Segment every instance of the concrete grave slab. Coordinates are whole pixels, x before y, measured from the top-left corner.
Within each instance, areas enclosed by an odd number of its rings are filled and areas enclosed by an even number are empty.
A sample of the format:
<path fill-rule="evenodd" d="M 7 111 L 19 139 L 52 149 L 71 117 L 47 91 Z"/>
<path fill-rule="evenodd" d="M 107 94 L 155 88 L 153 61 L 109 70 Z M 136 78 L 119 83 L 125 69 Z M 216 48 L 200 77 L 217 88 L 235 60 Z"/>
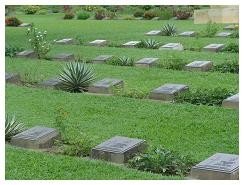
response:
<path fill-rule="evenodd" d="M 18 26 L 19 27 L 27 27 L 31 26 L 31 23 L 23 23 Z"/>
<path fill-rule="evenodd" d="M 22 51 L 16 54 L 16 57 L 21 58 L 36 58 L 37 57 L 36 53 L 32 50 L 25 50 L 23 51 Z"/>
<path fill-rule="evenodd" d="M 141 43 L 141 41 L 130 41 L 128 42 L 123 44 L 122 46 L 124 47 L 133 48 L 137 46 L 137 45 Z"/>
<path fill-rule="evenodd" d="M 53 78 L 42 82 L 38 84 L 38 86 L 46 88 L 59 89 L 60 89 L 62 82 L 62 81 L 57 78 Z"/>
<path fill-rule="evenodd" d="M 239 28 L 239 25 L 237 23 L 236 25 L 234 24 L 230 25 L 228 25 L 224 27 L 224 30 L 235 30 Z"/>
<path fill-rule="evenodd" d="M 117 136 L 114 137 L 98 145 L 92 149 L 91 153 L 91 157 L 95 159 L 100 159 L 112 162 L 121 164 L 126 162 L 135 154 L 139 152 L 141 152 L 145 150 L 147 146 L 145 140 L 132 138 Z"/>
<path fill-rule="evenodd" d="M 89 45 L 94 46 L 103 46 L 107 45 L 108 41 L 107 43 L 107 40 L 95 40 L 91 42 L 89 42 Z"/>
<path fill-rule="evenodd" d="M 182 44 L 178 43 L 169 43 L 167 44 L 166 44 L 160 47 L 159 50 L 172 50 L 183 51 L 184 49 Z"/>
<path fill-rule="evenodd" d="M 74 54 L 66 53 L 61 53 L 59 54 L 55 55 L 57 56 L 52 57 L 53 60 L 62 61 L 67 61 L 65 62 L 75 60 Z"/>
<path fill-rule="evenodd" d="M 101 55 L 97 57 L 92 60 L 92 63 L 98 63 L 96 64 L 105 63 L 113 57 L 113 55 Z"/>
<path fill-rule="evenodd" d="M 212 68 L 213 64 L 213 62 L 211 61 L 194 61 L 190 63 L 185 66 L 185 69 L 189 71 L 208 71 Z"/>
<path fill-rule="evenodd" d="M 20 75 L 18 74 L 9 73 L 5 73 L 5 82 L 8 83 L 16 83 L 20 82 Z"/>
<path fill-rule="evenodd" d="M 223 107 L 230 108 L 239 109 L 239 94 L 239 93 L 232 96 L 227 98 L 228 99 L 223 100 L 222 105 Z"/>
<path fill-rule="evenodd" d="M 234 33 L 228 32 L 219 32 L 221 33 L 217 33 L 216 36 L 219 37 L 227 37 L 232 35 Z"/>
<path fill-rule="evenodd" d="M 73 38 L 66 38 L 59 40 L 55 42 L 57 44 L 64 45 L 68 44 L 66 45 L 70 44 L 74 44 L 74 42 L 75 42 Z"/>
<path fill-rule="evenodd" d="M 150 20 L 159 20 L 161 18 L 159 17 L 155 17 Z"/>
<path fill-rule="evenodd" d="M 156 61 L 160 60 L 158 59 L 160 58 L 143 58 L 139 60 L 140 61 L 135 62 L 135 66 L 142 67 L 153 67 L 151 66 L 155 65 Z"/>
<path fill-rule="evenodd" d="M 224 44 L 210 44 L 206 46 L 203 48 L 203 51 L 215 52 L 219 52 L 220 51 L 224 48 Z"/>
<path fill-rule="evenodd" d="M 179 36 L 188 37 L 193 37 L 197 34 L 196 33 L 195 31 L 187 31 L 180 33 Z"/>
<path fill-rule="evenodd" d="M 161 35 L 161 30 L 152 30 L 144 34 L 148 36 L 152 36 Z"/>

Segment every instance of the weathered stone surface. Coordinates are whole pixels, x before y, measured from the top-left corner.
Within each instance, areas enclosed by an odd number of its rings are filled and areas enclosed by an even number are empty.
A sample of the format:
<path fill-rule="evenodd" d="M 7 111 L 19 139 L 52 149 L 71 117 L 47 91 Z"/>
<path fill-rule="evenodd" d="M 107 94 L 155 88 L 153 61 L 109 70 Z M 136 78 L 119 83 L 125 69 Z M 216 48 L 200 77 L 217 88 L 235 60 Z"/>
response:
<path fill-rule="evenodd" d="M 181 84 L 164 84 L 164 85 L 157 88 L 152 91 L 151 92 L 149 96 L 150 99 L 160 100 L 167 101 L 174 101 L 175 97 L 179 94 L 181 93 L 189 90 L 189 87 L 187 85 Z"/>
<path fill-rule="evenodd" d="M 239 109 L 239 94 L 239 93 L 232 96 L 227 98 L 228 99 L 223 100 L 222 105 L 223 107 L 230 108 Z"/>
<path fill-rule="evenodd" d="M 161 30 L 152 30 L 144 34 L 148 36 L 152 36 L 161 35 Z"/>
<path fill-rule="evenodd" d="M 91 153 L 91 157 L 95 159 L 100 159 L 116 163 L 120 163 L 121 164 L 126 162 L 135 154 L 139 152 L 141 152 L 145 150 L 147 146 L 145 140 L 132 138 L 117 136 L 114 137 L 100 144 L 92 149 Z"/>
<path fill-rule="evenodd" d="M 189 37 L 193 37 L 197 34 L 196 33 L 195 31 L 185 31 L 187 32 L 183 32 L 178 35 L 180 36 Z"/>
<path fill-rule="evenodd" d="M 57 130 L 53 128 L 41 127 L 42 126 L 37 126 L 32 128 L 18 134 L 12 137 L 11 142 L 13 145 L 26 148 L 37 149 L 48 148 L 52 147 L 54 140 L 56 140 L 59 136 L 59 134 Z"/>
<path fill-rule="evenodd" d="M 20 82 L 20 75 L 18 74 L 9 73 L 5 73 L 5 79 L 6 83 L 16 83 Z"/>
<path fill-rule="evenodd" d="M 143 17 L 136 17 L 135 20 L 143 20 Z"/>
<path fill-rule="evenodd" d="M 219 37 L 227 37 L 233 34 L 234 33 L 228 32 L 219 32 L 221 33 L 217 33 L 216 36 Z"/>
<path fill-rule="evenodd" d="M 167 44 L 166 44 L 160 47 L 159 50 L 176 50 L 181 51 L 185 49 L 183 47 L 182 44 L 178 43 L 169 43 Z"/>
<path fill-rule="evenodd" d="M 65 38 L 60 40 L 59 40 L 54 43 L 62 45 L 69 44 L 74 44 L 74 39 L 72 38 Z"/>
<path fill-rule="evenodd" d="M 150 20 L 159 20 L 161 18 L 159 17 L 155 17 Z"/>
<path fill-rule="evenodd" d="M 27 27 L 31 26 L 31 23 L 23 23 L 18 26 L 19 27 Z"/>
<path fill-rule="evenodd" d="M 62 53 L 58 54 L 56 56 L 52 57 L 53 60 L 64 61 L 68 61 L 75 60 L 74 54 L 66 53 Z"/>
<path fill-rule="evenodd" d="M 136 47 L 140 42 L 141 44 L 141 41 L 130 41 L 128 42 L 123 44 L 122 46 L 125 47 L 132 48 Z"/>
<path fill-rule="evenodd" d="M 221 51 L 224 47 L 224 44 L 210 44 L 206 46 L 203 48 L 203 51 L 217 52 Z"/>
<path fill-rule="evenodd" d="M 47 80 L 40 83 L 39 84 L 40 88 L 41 87 L 47 88 L 60 89 L 62 83 L 60 82 L 62 81 L 57 78 L 53 78 L 48 80 Z"/>
<path fill-rule="evenodd" d="M 227 154 L 221 153 L 217 153 L 212 156 L 196 165 L 191 169 L 191 176 L 194 178 L 204 180 L 238 180 L 239 178 L 239 155 Z"/>
<path fill-rule="evenodd" d="M 118 89 L 122 89 L 124 85 L 124 82 L 122 80 L 107 78 L 104 79 L 99 81 L 95 83 L 88 87 L 88 92 L 93 93 L 109 94 L 113 94 L 115 89 L 120 88 Z"/>
<path fill-rule="evenodd" d="M 36 53 L 32 50 L 25 50 L 16 54 L 16 57 L 23 58 L 36 58 L 37 57 Z"/>
<path fill-rule="evenodd" d="M 238 24 L 234 25 L 235 24 L 231 25 L 228 25 L 224 27 L 224 30 L 236 30 L 240 27 L 239 26 Z"/>
<path fill-rule="evenodd" d="M 190 63 L 185 66 L 185 69 L 191 71 L 208 71 L 212 68 L 213 64 L 213 62 L 211 61 L 194 61 Z"/>
<path fill-rule="evenodd" d="M 141 59 L 135 63 L 135 66 L 142 67 L 153 67 L 151 66 L 155 65 L 156 61 L 160 59 L 158 58 L 143 58 Z"/>
<path fill-rule="evenodd" d="M 89 42 L 89 45 L 94 46 L 104 46 L 108 43 L 107 40 L 95 40 L 91 42 Z"/>
<path fill-rule="evenodd" d="M 109 60 L 114 56 L 112 55 L 101 55 L 97 57 L 92 60 L 92 63 L 98 63 L 98 64 L 107 62 Z"/>

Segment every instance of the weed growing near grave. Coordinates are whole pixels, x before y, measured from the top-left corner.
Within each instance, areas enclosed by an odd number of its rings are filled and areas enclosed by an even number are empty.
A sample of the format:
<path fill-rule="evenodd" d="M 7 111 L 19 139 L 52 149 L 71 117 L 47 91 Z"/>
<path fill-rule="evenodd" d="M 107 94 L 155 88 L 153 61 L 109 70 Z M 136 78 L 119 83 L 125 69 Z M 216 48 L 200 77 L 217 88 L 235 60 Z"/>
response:
<path fill-rule="evenodd" d="M 223 52 L 240 53 L 239 52 L 239 44 L 237 43 L 230 43 L 224 47 L 222 51 Z"/>
<path fill-rule="evenodd" d="M 156 49 L 158 49 L 160 46 L 160 42 L 157 41 L 153 39 L 146 39 L 148 40 L 143 40 L 136 46 L 139 48 Z"/>
<path fill-rule="evenodd" d="M 134 64 L 134 59 L 129 57 L 124 56 L 122 57 L 114 57 L 107 62 L 107 63 L 111 65 L 124 66 L 133 66 Z"/>
<path fill-rule="evenodd" d="M 17 46 L 6 45 L 5 50 L 5 56 L 13 57 L 19 52 L 23 51 L 25 49 Z"/>
<path fill-rule="evenodd" d="M 24 124 L 19 122 L 16 118 L 14 114 L 11 119 L 9 115 L 6 115 L 5 118 L 5 141 L 10 141 L 13 136 L 23 131 L 24 129 Z"/>
<path fill-rule="evenodd" d="M 231 36 L 229 37 L 234 38 L 239 38 L 239 30 L 235 30 Z"/>
<path fill-rule="evenodd" d="M 100 8 L 96 10 L 95 13 L 95 19 L 97 20 L 101 20 L 105 18 L 106 16 L 106 9 L 104 8 Z"/>
<path fill-rule="evenodd" d="M 168 20 L 173 17 L 173 12 L 171 8 L 165 8 L 162 10 L 160 10 L 158 15 L 160 18 L 158 19 L 163 20 Z"/>
<path fill-rule="evenodd" d="M 212 23 L 210 22 L 206 25 L 205 30 L 204 28 L 201 32 L 200 30 L 199 36 L 202 37 L 214 37 L 217 32 L 218 32 L 219 28 L 219 27 L 216 23 Z"/>
<path fill-rule="evenodd" d="M 140 154 L 136 155 L 133 159 L 129 160 L 129 167 L 131 167 L 139 170 L 146 171 L 154 173 L 158 173 L 164 175 L 178 175 L 182 176 L 188 174 L 191 168 L 194 163 L 192 159 L 188 156 L 186 155 L 182 155 L 176 152 L 168 150 L 168 149 L 161 147 L 157 148 L 154 148 L 150 151 L 144 154 Z"/>
<path fill-rule="evenodd" d="M 64 19 L 73 19 L 75 16 L 73 12 L 66 12 L 63 18 Z"/>
<path fill-rule="evenodd" d="M 89 18 L 90 16 L 91 15 L 87 12 L 83 11 L 80 11 L 76 13 L 77 19 L 80 20 L 85 20 Z"/>
<path fill-rule="evenodd" d="M 188 63 L 187 62 L 183 62 L 185 61 L 181 58 L 175 57 L 171 57 L 173 58 L 165 58 L 162 63 L 158 63 L 156 66 L 160 68 L 168 69 L 177 70 L 183 70 L 184 66 Z"/>
<path fill-rule="evenodd" d="M 161 32 L 163 36 L 175 36 L 176 34 L 176 30 L 177 32 L 175 25 L 173 24 L 168 23 L 166 24 L 162 27 L 162 28 Z"/>
<path fill-rule="evenodd" d="M 217 71 L 223 73 L 234 73 L 239 74 L 239 65 L 238 61 L 229 61 L 222 63 L 218 64 L 214 64 L 212 71 Z"/>
<path fill-rule="evenodd" d="M 132 89 L 134 88 L 130 89 L 129 90 L 116 92 L 115 95 L 116 95 L 124 97 L 132 98 L 141 99 L 146 98 L 147 95 L 148 94 L 140 90 L 136 89 Z"/>
<path fill-rule="evenodd" d="M 66 126 L 67 127 L 66 125 L 68 123 L 66 123 L 68 118 L 69 112 L 62 107 L 64 106 L 58 106 L 55 111 L 55 119 L 54 124 L 57 129 L 61 132 L 61 135 L 64 135 L 66 130 Z"/>
<path fill-rule="evenodd" d="M 21 23 L 22 25 L 22 20 L 21 22 L 18 18 L 14 17 L 9 17 L 5 19 L 5 25 L 8 26 L 12 26 L 16 27 L 20 25 Z"/>

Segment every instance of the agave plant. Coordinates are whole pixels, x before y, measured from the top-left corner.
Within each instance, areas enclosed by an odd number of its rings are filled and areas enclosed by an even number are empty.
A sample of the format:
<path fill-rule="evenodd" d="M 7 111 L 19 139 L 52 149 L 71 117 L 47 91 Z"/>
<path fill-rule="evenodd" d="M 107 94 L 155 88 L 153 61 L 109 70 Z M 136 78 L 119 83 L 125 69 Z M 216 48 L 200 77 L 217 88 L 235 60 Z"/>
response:
<path fill-rule="evenodd" d="M 146 39 L 148 40 L 144 40 L 142 41 L 143 45 L 144 48 L 155 49 L 159 48 L 160 43 L 157 41 L 153 39 Z"/>
<path fill-rule="evenodd" d="M 23 131 L 24 129 L 24 124 L 17 121 L 14 114 L 11 119 L 7 114 L 5 117 L 5 139 L 6 141 L 10 141 L 13 136 Z"/>
<path fill-rule="evenodd" d="M 174 24 L 168 24 L 170 23 L 166 24 L 163 26 L 161 33 L 162 31 L 162 35 L 167 36 L 174 36 L 176 33 L 176 28 Z"/>
<path fill-rule="evenodd" d="M 123 56 L 124 57 L 119 57 L 118 60 L 119 65 L 124 66 L 133 66 L 134 64 L 134 60 L 132 58 Z"/>
<path fill-rule="evenodd" d="M 73 92 L 82 92 L 87 91 L 88 87 L 95 79 L 95 74 L 93 68 L 88 66 L 87 64 L 78 62 L 73 62 L 66 64 L 64 68 L 61 72 L 58 78 L 61 82 L 60 88 L 66 91 Z"/>

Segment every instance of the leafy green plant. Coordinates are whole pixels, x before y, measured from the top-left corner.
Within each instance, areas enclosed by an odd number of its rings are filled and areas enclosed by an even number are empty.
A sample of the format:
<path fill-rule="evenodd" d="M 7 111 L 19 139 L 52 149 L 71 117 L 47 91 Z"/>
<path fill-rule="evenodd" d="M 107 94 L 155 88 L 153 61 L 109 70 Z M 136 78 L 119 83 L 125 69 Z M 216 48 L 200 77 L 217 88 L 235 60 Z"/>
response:
<path fill-rule="evenodd" d="M 116 95 L 124 97 L 131 98 L 141 99 L 146 98 L 147 94 L 147 93 L 144 92 L 137 89 L 130 89 L 128 90 L 120 91 L 115 94 Z"/>
<path fill-rule="evenodd" d="M 146 40 L 142 40 L 137 46 L 137 47 L 142 48 L 154 49 L 158 49 L 160 46 L 160 42 L 157 41 L 153 39 L 148 39 Z"/>
<path fill-rule="evenodd" d="M 168 149 L 161 147 L 157 148 L 154 148 L 150 151 L 144 154 L 139 154 L 130 160 L 129 161 L 129 166 L 138 170 L 161 174 L 164 175 L 178 175 L 183 176 L 189 173 L 189 172 L 191 168 L 194 163 L 192 159 L 188 156 L 186 155 L 182 155 L 176 152 L 168 150 Z"/>
<path fill-rule="evenodd" d="M 13 136 L 23 131 L 24 129 L 24 124 L 19 122 L 18 120 L 17 122 L 15 115 L 13 115 L 11 119 L 9 115 L 6 115 L 5 118 L 5 141 L 10 141 Z"/>
<path fill-rule="evenodd" d="M 218 31 L 219 30 L 219 26 L 215 23 L 213 23 L 209 22 L 206 26 L 204 30 L 200 31 L 199 36 L 202 37 L 214 37 Z"/>
<path fill-rule="evenodd" d="M 61 89 L 62 89 L 69 92 L 82 92 L 87 91 L 88 87 L 95 79 L 95 74 L 93 68 L 84 63 L 78 62 L 71 62 L 67 64 L 66 64 L 59 76 L 59 80 L 61 80 Z"/>
<path fill-rule="evenodd" d="M 66 12 L 63 18 L 64 19 L 73 19 L 75 16 L 73 12 L 68 12 L 70 11 Z"/>
<path fill-rule="evenodd" d="M 113 19 L 117 17 L 117 13 L 116 12 L 108 11 L 106 13 L 106 17 L 109 19 Z"/>
<path fill-rule="evenodd" d="M 135 11 L 133 15 L 135 17 L 143 17 L 144 13 L 144 11 L 139 9 Z"/>
<path fill-rule="evenodd" d="M 235 30 L 231 36 L 229 37 L 234 38 L 239 38 L 239 30 Z"/>
<path fill-rule="evenodd" d="M 149 10 L 145 12 L 143 16 L 143 18 L 149 20 L 157 16 L 156 12 L 152 10 Z"/>
<path fill-rule="evenodd" d="M 101 20 L 105 18 L 106 16 L 106 9 L 104 8 L 100 8 L 95 11 L 95 16 L 94 16 L 96 20 Z"/>
<path fill-rule="evenodd" d="M 239 74 L 239 65 L 238 61 L 229 61 L 219 64 L 214 64 L 214 65 L 211 71 L 217 71 L 223 73 L 234 73 Z"/>
<path fill-rule="evenodd" d="M 177 31 L 175 25 L 173 24 L 168 23 L 166 24 L 165 24 L 162 28 L 161 32 L 163 36 L 175 36 Z"/>
<path fill-rule="evenodd" d="M 87 12 L 83 11 L 80 11 L 76 13 L 77 19 L 80 20 L 85 20 L 89 18 L 90 16 L 91 15 Z"/>
<path fill-rule="evenodd" d="M 28 28 L 27 33 L 27 38 L 32 48 L 37 55 L 38 58 L 41 59 L 45 58 L 47 53 L 51 50 L 51 44 L 48 40 L 47 42 L 47 31 L 40 31 L 36 28 L 32 24 L 30 28 Z"/>
<path fill-rule="evenodd" d="M 181 58 L 177 57 L 170 57 L 172 58 L 167 58 L 163 59 L 163 63 L 159 63 L 158 62 L 157 67 L 166 69 L 177 70 L 183 70 L 184 66 L 188 63 L 186 62 Z"/>
<path fill-rule="evenodd" d="M 58 106 L 55 111 L 55 119 L 54 124 L 56 127 L 61 133 L 61 135 L 64 135 L 66 130 L 67 119 L 69 114 L 69 112 L 62 107 L 64 106 Z"/>
<path fill-rule="evenodd" d="M 124 56 L 122 57 L 114 57 L 107 62 L 107 63 L 111 65 L 124 66 L 133 66 L 134 64 L 134 59 L 129 57 Z"/>
<path fill-rule="evenodd" d="M 238 53 L 239 53 L 239 44 L 237 43 L 230 43 L 226 45 L 222 50 L 222 52 Z"/>
<path fill-rule="evenodd" d="M 188 19 L 188 18 L 192 16 L 193 12 L 193 10 L 189 7 L 182 7 L 178 8 L 175 12 L 175 16 L 176 14 L 177 19 L 182 20 Z"/>
<path fill-rule="evenodd" d="M 27 14 L 33 14 L 37 13 L 40 9 L 40 7 L 35 5 L 28 5 L 30 6 L 26 6 L 24 9 L 24 13 Z"/>
<path fill-rule="evenodd" d="M 6 45 L 5 50 L 5 56 L 13 57 L 19 52 L 23 51 L 24 49 L 25 48 L 21 48 L 17 46 L 14 46 Z"/>
<path fill-rule="evenodd" d="M 153 6 L 151 5 L 143 5 L 141 8 L 148 11 L 149 10 L 153 8 Z"/>
<path fill-rule="evenodd" d="M 158 17 L 161 17 L 158 19 L 163 20 L 168 20 L 173 17 L 173 10 L 170 8 L 166 8 L 162 9 L 158 14 Z"/>
<path fill-rule="evenodd" d="M 22 20 L 21 22 L 18 18 L 14 17 L 9 17 L 5 19 L 5 25 L 7 26 L 11 26 L 16 27 L 20 25 L 21 23 L 22 25 Z"/>

